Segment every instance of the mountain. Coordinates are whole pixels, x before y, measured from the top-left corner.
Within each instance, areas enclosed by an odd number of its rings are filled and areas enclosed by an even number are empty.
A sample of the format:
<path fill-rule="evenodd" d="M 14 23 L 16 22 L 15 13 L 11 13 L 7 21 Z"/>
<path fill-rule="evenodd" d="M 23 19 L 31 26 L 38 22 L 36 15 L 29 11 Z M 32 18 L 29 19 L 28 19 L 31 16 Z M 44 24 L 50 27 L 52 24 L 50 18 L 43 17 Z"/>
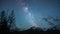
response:
<path fill-rule="evenodd" d="M 32 31 L 41 31 L 43 30 L 39 27 L 31 26 L 33 27 L 31 27 L 27 30 Z"/>

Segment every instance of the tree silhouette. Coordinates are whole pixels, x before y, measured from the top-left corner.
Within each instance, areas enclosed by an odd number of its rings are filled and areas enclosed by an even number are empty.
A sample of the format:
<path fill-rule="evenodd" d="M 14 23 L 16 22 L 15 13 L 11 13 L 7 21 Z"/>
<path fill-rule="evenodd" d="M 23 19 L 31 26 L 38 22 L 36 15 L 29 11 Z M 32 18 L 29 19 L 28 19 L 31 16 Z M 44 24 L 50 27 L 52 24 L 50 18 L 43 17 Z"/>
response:
<path fill-rule="evenodd" d="M 1 14 L 1 24 L 0 22 L 1 26 L 0 24 L 1 28 L 1 32 L 7 32 L 8 30 L 6 18 L 5 11 L 2 11 Z"/>
<path fill-rule="evenodd" d="M 14 26 L 15 26 L 15 22 L 14 11 L 12 10 L 11 14 L 10 14 L 8 23 L 9 27 L 10 28 Z"/>
<path fill-rule="evenodd" d="M 51 17 L 47 17 L 42 19 L 46 21 L 44 22 L 48 22 L 50 26 L 51 24 L 53 26 L 54 25 L 53 20 L 55 18 Z"/>
<path fill-rule="evenodd" d="M 0 32 L 10 32 L 11 27 L 12 28 L 15 28 L 16 24 L 15 26 L 15 22 L 14 11 L 12 10 L 10 14 L 9 15 L 9 16 L 6 15 L 6 11 L 1 11 L 0 14 Z M 8 17 L 8 18 L 7 19 L 7 17 Z"/>
<path fill-rule="evenodd" d="M 50 17 L 52 16 L 45 18 L 42 19 L 45 20 L 47 23 L 48 21 L 48 24 L 53 26 L 55 26 L 51 28 L 54 29 L 52 28 L 56 29 L 57 25 L 60 25 L 60 19 L 56 17 Z"/>

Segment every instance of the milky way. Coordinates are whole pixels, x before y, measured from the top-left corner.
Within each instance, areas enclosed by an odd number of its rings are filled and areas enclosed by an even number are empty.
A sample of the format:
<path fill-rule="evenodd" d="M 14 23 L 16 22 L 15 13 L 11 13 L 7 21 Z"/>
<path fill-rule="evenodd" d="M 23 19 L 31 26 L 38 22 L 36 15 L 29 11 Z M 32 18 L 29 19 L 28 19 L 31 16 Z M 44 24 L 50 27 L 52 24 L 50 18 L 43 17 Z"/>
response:
<path fill-rule="evenodd" d="M 23 10 L 26 14 L 29 20 L 29 22 L 31 25 L 32 26 L 37 26 L 37 25 L 34 20 L 34 17 L 29 10 L 29 7 L 27 3 L 25 2 L 21 2 L 22 8 Z M 21 1 L 22 1 L 23 0 L 21 0 Z"/>

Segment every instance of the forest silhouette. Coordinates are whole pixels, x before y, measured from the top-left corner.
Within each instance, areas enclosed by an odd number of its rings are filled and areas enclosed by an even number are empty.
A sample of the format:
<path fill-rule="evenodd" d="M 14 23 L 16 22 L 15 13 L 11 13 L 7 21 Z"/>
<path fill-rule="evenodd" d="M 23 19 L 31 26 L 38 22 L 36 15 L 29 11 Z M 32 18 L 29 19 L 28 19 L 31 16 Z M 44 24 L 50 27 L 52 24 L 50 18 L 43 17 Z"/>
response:
<path fill-rule="evenodd" d="M 28 29 L 29 30 L 20 31 L 20 30 L 17 26 L 16 28 L 15 19 L 14 11 L 13 9 L 9 15 L 6 14 L 6 11 L 2 10 L 4 11 L 0 11 L 0 34 L 60 34 L 60 30 L 58 30 L 57 31 L 56 26 L 50 29 L 46 30 L 48 31 L 43 31 L 43 30 L 39 28 L 35 28 L 34 26 Z M 43 18 L 43 21 L 44 19 L 47 23 L 48 21 L 51 25 L 53 23 L 50 23 L 51 22 L 47 20 L 49 19 L 53 19 L 55 21 L 60 21 L 59 19 L 49 18 Z M 54 28 L 55 30 L 52 29 Z M 34 28 L 36 29 L 33 29 Z"/>

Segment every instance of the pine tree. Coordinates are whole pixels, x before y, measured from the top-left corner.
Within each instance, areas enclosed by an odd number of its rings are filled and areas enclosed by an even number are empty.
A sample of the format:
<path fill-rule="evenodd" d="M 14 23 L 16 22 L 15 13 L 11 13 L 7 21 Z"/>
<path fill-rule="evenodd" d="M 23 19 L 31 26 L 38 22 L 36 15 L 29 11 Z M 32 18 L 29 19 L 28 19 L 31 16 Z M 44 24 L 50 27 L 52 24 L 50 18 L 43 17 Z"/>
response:
<path fill-rule="evenodd" d="M 15 27 L 15 22 L 14 11 L 12 10 L 11 14 L 9 16 L 9 23 L 8 21 L 9 26 L 7 26 L 11 29 L 14 29 Z"/>
<path fill-rule="evenodd" d="M 8 30 L 7 25 L 6 16 L 5 11 L 2 11 L 1 14 L 1 32 L 7 32 Z"/>

